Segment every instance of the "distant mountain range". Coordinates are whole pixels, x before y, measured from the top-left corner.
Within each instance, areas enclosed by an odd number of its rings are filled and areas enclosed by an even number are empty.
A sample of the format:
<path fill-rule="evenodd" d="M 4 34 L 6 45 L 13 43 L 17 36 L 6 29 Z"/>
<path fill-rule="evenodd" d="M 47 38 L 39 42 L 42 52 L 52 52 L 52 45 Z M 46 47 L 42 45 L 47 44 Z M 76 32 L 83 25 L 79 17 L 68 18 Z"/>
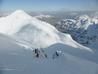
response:
<path fill-rule="evenodd" d="M 94 17 L 90 17 L 86 15 L 81 15 L 83 16 L 78 16 L 74 19 L 64 19 L 59 22 L 55 24 L 55 26 L 59 31 L 70 34 L 74 40 L 78 42 L 79 43 L 92 48 L 95 49 L 97 49 L 98 47 L 98 33 L 97 35 L 98 29 L 98 18 Z"/>
<path fill-rule="evenodd" d="M 55 16 L 54 14 L 50 19 L 50 17 L 44 18 L 46 17 L 41 18 L 37 18 L 39 19 L 47 22 L 53 25 L 60 31 L 64 33 L 67 33 L 71 35 L 74 40 L 81 44 L 85 46 L 87 46 L 91 48 L 96 49 L 98 48 L 98 34 L 97 36 L 98 28 L 97 30 L 98 26 L 98 13 L 96 12 L 89 13 L 89 12 L 87 13 L 86 11 L 85 13 L 79 12 L 72 12 L 67 15 L 66 12 L 64 16 L 64 14 L 60 16 L 58 15 Z M 58 16 L 60 17 L 57 17 Z"/>

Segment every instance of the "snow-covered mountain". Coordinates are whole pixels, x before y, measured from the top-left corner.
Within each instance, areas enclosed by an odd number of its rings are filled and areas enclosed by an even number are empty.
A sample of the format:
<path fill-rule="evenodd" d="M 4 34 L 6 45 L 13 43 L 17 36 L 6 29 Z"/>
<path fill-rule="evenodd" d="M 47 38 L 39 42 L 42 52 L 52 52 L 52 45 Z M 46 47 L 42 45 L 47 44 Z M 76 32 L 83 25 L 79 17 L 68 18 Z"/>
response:
<path fill-rule="evenodd" d="M 54 27 L 50 24 L 39 20 L 34 17 L 32 17 L 23 11 L 22 10 L 18 10 L 16 11 L 10 15 L 5 17 L 0 18 L 0 33 L 4 33 L 3 34 L 11 36 L 11 37 L 17 41 L 17 43 L 26 47 L 37 48 L 44 48 L 56 43 L 61 43 L 66 44 L 73 47 L 83 49 L 85 49 L 89 51 L 93 51 L 92 50 L 81 45 L 74 41 L 69 34 L 65 34 L 61 33 Z"/>
<path fill-rule="evenodd" d="M 56 24 L 55 25 L 55 26 L 58 30 L 62 32 L 71 34 L 72 38 L 79 43 L 84 45 L 87 46 L 92 47 L 90 48 L 97 49 L 98 47 L 97 48 L 98 44 L 97 46 L 98 43 L 98 35 L 97 34 L 98 30 L 97 26 L 98 28 L 98 18 L 94 17 L 91 17 L 86 15 L 82 15 L 80 16 L 79 16 L 73 19 L 64 19 Z"/>
<path fill-rule="evenodd" d="M 53 18 L 53 16 L 49 15 L 47 15 L 41 14 L 33 17 L 40 19 L 49 18 Z"/>
<path fill-rule="evenodd" d="M 16 11 L 10 15 L 5 17 L 0 18 L 0 58 L 0 74 L 40 74 L 80 74 L 97 74 L 98 72 L 98 59 L 96 59 L 98 56 L 98 51 L 96 51 L 96 52 L 89 48 L 83 46 L 74 41 L 70 35 L 65 33 L 65 34 L 58 31 L 55 27 L 48 23 L 39 20 L 34 17 L 32 17 L 23 11 L 21 10 L 17 10 L 19 11 Z M 74 23 L 76 22 L 73 19 Z M 72 21 L 69 22 L 72 23 Z M 27 48 L 24 48 L 25 47 Z"/>

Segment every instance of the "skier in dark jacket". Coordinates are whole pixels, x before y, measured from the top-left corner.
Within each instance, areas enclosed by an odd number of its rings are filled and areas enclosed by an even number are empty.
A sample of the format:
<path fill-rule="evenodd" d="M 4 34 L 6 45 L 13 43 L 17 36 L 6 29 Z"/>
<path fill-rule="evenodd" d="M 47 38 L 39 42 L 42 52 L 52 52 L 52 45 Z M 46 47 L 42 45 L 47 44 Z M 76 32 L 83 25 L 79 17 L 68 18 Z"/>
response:
<path fill-rule="evenodd" d="M 34 51 L 36 57 L 39 57 L 39 50 L 36 48 Z"/>

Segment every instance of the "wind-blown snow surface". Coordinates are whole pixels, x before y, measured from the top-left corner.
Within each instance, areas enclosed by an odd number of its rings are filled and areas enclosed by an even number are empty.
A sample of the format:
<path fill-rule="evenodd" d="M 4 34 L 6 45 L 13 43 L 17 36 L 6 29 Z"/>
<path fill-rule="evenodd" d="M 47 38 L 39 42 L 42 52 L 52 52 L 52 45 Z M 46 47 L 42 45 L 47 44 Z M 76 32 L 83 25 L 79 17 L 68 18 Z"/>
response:
<path fill-rule="evenodd" d="M 98 72 L 98 64 L 95 63 L 82 58 L 80 58 L 77 56 L 73 55 L 67 51 L 66 50 L 75 50 L 75 48 L 65 45 L 60 44 L 56 44 L 52 46 L 45 49 L 44 48 L 46 55 L 47 53 L 47 58 L 38 58 L 34 57 L 32 51 L 30 50 L 26 50 L 20 46 L 16 44 L 16 42 L 10 38 L 6 36 L 2 35 L 0 35 L 0 74 L 97 74 Z M 59 52 L 59 56 L 58 56 L 54 58 L 53 57 L 54 53 L 56 52 L 54 51 L 58 51 Z M 83 56 L 85 56 L 87 55 L 83 54 Z M 74 53 L 76 51 L 72 52 Z M 79 54 L 80 52 L 78 53 L 76 54 Z M 84 52 L 81 52 L 82 54 Z M 89 54 L 91 53 L 89 52 L 88 52 Z M 89 57 L 90 57 L 92 56 L 87 56 Z M 87 54 L 86 51 L 85 53 Z M 80 50 L 82 51 L 84 50 Z"/>
<path fill-rule="evenodd" d="M 33 17 L 32 17 L 23 11 L 22 10 L 18 10 L 16 11 L 10 15 L 5 17 L 0 18 L 0 33 L 4 33 L 3 34 L 11 36 L 13 38 L 18 41 L 18 43 L 22 44 L 21 45 L 30 47 L 35 48 L 44 48 L 56 43 L 61 43 L 66 44 L 73 47 L 83 49 L 90 51 L 92 51 L 92 50 L 81 45 L 77 43 L 73 40 L 69 34 L 65 34 L 61 33 L 58 31 L 51 25 L 45 22 L 39 20 Z"/>

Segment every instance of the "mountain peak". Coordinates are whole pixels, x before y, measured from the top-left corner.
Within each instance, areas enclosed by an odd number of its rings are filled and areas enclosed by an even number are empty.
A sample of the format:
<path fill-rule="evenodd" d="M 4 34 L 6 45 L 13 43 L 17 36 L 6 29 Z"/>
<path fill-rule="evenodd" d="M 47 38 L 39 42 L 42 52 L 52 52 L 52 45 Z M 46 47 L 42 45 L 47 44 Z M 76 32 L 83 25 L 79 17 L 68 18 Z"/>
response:
<path fill-rule="evenodd" d="M 21 17 L 26 18 L 24 17 L 28 18 L 32 18 L 31 17 L 29 14 L 22 10 L 17 10 L 10 15 L 11 16 L 16 17 L 14 16 L 19 17 Z"/>
<path fill-rule="evenodd" d="M 21 10 L 17 10 L 13 13 L 15 14 L 19 14 L 22 13 L 23 15 L 23 13 L 27 14 L 25 11 Z"/>

